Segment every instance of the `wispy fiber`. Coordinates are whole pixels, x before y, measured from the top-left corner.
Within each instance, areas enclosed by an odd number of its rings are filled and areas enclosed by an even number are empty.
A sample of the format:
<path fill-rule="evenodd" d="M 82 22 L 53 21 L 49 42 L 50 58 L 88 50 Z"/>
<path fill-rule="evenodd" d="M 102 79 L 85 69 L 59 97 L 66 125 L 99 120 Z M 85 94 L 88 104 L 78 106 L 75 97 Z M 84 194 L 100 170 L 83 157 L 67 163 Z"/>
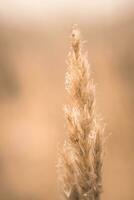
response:
<path fill-rule="evenodd" d="M 102 166 L 103 144 L 103 130 L 100 125 L 100 121 L 96 114 L 95 95 L 95 86 L 91 77 L 90 76 L 90 69 L 87 58 L 86 54 L 82 52 L 82 44 L 80 36 L 80 32 L 76 26 L 74 26 L 72 31 L 71 38 L 71 50 L 69 54 L 68 63 L 68 67 L 65 79 L 65 86 L 68 93 L 70 97 L 70 104 L 65 107 L 65 116 L 66 120 L 67 134 L 65 142 L 62 149 L 59 154 L 59 158 L 58 167 L 60 183 L 63 195 L 63 199 L 70 200 L 100 200 L 100 195 L 102 191 Z"/>

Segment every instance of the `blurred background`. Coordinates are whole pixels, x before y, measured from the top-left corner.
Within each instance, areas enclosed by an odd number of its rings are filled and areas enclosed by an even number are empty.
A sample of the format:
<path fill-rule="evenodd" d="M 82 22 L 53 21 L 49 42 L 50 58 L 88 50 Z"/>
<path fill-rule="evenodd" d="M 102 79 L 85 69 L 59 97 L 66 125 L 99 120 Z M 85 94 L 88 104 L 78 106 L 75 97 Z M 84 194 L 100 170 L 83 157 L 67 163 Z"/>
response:
<path fill-rule="evenodd" d="M 96 0 L 92 1 L 86 0 L 57 0 L 53 1 L 45 0 L 1 0 L 0 3 L 0 200 L 59 200 L 56 175 L 57 146 L 63 143 L 65 133 L 63 107 L 66 101 L 66 94 L 64 88 L 64 77 L 66 69 L 66 60 L 70 45 L 69 37 L 72 25 L 77 23 L 81 29 L 84 40 L 86 40 L 84 47 L 88 52 L 93 77 L 96 83 L 97 91 L 97 108 L 103 117 L 106 124 L 106 134 L 112 133 L 107 142 L 104 162 L 103 177 L 104 191 L 102 195 L 102 200 L 134 200 L 134 194 L 133 190 L 134 180 L 134 159 L 133 155 L 134 149 L 134 60 L 134 0 L 119 0 L 115 1 L 111 0 Z"/>

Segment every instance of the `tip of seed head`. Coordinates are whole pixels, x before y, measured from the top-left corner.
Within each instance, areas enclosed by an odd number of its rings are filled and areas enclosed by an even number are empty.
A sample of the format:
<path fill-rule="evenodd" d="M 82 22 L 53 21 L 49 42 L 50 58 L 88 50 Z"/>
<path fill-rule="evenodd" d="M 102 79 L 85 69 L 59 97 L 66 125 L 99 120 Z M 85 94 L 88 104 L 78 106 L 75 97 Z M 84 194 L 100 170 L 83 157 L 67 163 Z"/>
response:
<path fill-rule="evenodd" d="M 78 45 L 79 45 L 80 39 L 80 30 L 78 29 L 78 25 L 76 24 L 74 24 L 72 28 L 71 38 L 72 40 L 72 46 L 75 47 Z"/>

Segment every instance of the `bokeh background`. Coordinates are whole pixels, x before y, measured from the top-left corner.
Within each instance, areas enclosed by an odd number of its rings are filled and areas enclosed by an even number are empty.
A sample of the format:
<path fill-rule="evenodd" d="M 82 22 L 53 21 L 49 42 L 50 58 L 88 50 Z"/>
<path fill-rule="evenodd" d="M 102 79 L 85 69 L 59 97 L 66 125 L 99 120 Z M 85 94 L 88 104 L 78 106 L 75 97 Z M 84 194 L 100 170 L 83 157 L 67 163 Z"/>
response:
<path fill-rule="evenodd" d="M 1 0 L 0 3 L 0 200 L 59 200 L 56 173 L 57 145 L 62 144 L 65 136 L 63 106 L 66 101 L 66 96 L 64 88 L 64 77 L 66 69 L 66 60 L 69 48 L 69 37 L 72 25 L 77 22 L 81 30 L 84 40 L 86 40 L 84 47 L 88 52 L 93 77 L 96 83 L 97 93 L 97 108 L 103 117 L 106 124 L 106 134 L 111 134 L 107 142 L 103 174 L 104 191 L 102 195 L 102 200 L 134 200 L 134 194 L 133 190 L 134 182 L 134 86 L 134 0 L 96 0 L 92 1 L 86 0 L 39 0 Z"/>

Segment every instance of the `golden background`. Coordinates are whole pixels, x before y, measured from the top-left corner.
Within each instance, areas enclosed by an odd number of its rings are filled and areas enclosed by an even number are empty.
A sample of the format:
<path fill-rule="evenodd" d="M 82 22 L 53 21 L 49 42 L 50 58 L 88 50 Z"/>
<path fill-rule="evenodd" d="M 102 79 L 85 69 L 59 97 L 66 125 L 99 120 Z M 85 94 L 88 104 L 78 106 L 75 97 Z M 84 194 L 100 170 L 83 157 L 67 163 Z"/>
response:
<path fill-rule="evenodd" d="M 96 7 L 96 12 L 94 13 L 88 4 L 85 15 L 80 5 L 74 2 L 72 6 L 70 1 L 70 11 L 65 9 L 66 5 L 66 0 L 59 17 L 56 12 L 47 13 L 47 19 L 45 13 L 38 18 L 25 16 L 25 20 L 17 17 L 17 13 L 13 19 L 13 11 L 9 14 L 11 3 L 7 4 L 7 16 L 1 2 L 0 17 L 0 200 L 59 200 L 59 193 L 57 185 L 56 169 L 57 149 L 58 145 L 63 143 L 65 132 L 63 106 L 66 102 L 66 93 L 64 89 L 64 77 L 66 69 L 66 61 L 69 48 L 69 36 L 71 29 L 73 23 L 77 23 L 82 31 L 82 35 L 85 41 L 84 49 L 88 51 L 90 66 L 91 64 L 92 76 L 96 82 L 98 111 L 103 117 L 106 124 L 106 134 L 111 134 L 107 141 L 103 173 L 104 191 L 102 195 L 102 200 L 134 200 L 134 194 L 133 190 L 134 180 L 134 159 L 133 155 L 134 149 L 134 57 L 134 10 L 133 1 L 129 1 L 125 5 L 122 0 L 119 7 L 110 5 L 110 12 L 108 5 L 103 1 L 103 11 L 101 6 Z M 58 9 L 55 4 L 54 10 Z M 87 1 L 81 3 L 86 5 Z"/>

